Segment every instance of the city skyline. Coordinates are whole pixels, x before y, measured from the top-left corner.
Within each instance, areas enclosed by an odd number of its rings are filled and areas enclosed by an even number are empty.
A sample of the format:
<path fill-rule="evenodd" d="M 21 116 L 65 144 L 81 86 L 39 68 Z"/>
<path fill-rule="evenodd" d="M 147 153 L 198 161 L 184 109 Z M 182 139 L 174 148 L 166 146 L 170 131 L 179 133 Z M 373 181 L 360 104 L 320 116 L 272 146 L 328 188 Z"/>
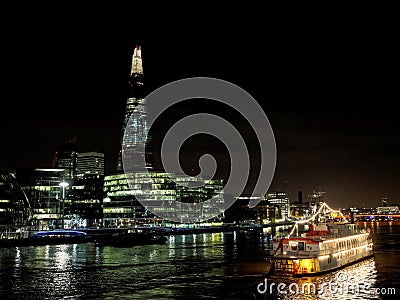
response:
<path fill-rule="evenodd" d="M 277 143 L 278 158 L 276 172 L 270 189 L 288 191 L 292 201 L 296 200 L 299 189 L 305 194 L 320 189 L 326 192 L 327 200 L 339 207 L 354 205 L 361 206 L 378 206 L 382 197 L 387 197 L 390 202 L 398 203 L 400 198 L 398 186 L 399 178 L 396 166 L 400 165 L 398 156 L 399 146 L 397 139 L 399 124 L 391 95 L 395 87 L 384 66 L 388 61 L 378 53 L 370 51 L 359 52 L 361 48 L 354 44 L 344 53 L 340 51 L 343 41 L 328 50 L 312 51 L 316 44 L 306 40 L 300 43 L 302 51 L 291 51 L 287 44 L 272 47 L 272 54 L 266 54 L 258 42 L 249 38 L 242 41 L 233 39 L 218 43 L 207 44 L 206 37 L 202 40 L 172 41 L 168 44 L 132 35 L 125 39 L 108 38 L 104 41 L 97 37 L 87 41 L 79 40 L 79 50 L 71 46 L 52 52 L 42 52 L 50 43 L 44 37 L 31 62 L 33 67 L 41 68 L 43 72 L 21 85 L 22 75 L 13 73 L 8 79 L 11 88 L 15 88 L 22 95 L 18 101 L 6 101 L 2 110 L 2 121 L 6 124 L 3 139 L 8 148 L 3 148 L 0 165 L 10 168 L 39 167 L 50 167 L 54 149 L 68 139 L 76 137 L 81 150 L 105 152 L 106 173 L 113 171 L 116 165 L 125 105 L 132 53 L 135 45 L 141 45 L 143 50 L 143 69 L 146 74 L 145 83 L 147 93 L 172 81 L 189 77 L 205 76 L 219 78 L 236 84 L 251 94 L 263 108 L 272 125 Z M 57 69 L 52 61 L 63 56 L 63 67 L 67 72 L 54 76 Z M 105 50 L 101 46 L 111 42 L 115 47 Z M 72 46 L 81 37 L 69 37 Z M 53 43 L 61 45 L 65 42 L 56 39 Z M 214 109 L 209 104 L 206 109 Z"/>
<path fill-rule="evenodd" d="M 217 16 L 215 6 L 201 5 L 205 12 L 197 19 L 190 11 L 175 18 L 169 13 L 165 23 L 157 14 L 147 15 L 136 3 L 132 9 L 114 10 L 97 5 L 90 8 L 67 6 L 57 10 L 35 4 L 35 9 L 6 10 L 2 35 L 2 99 L 0 107 L 1 140 L 0 147 L 0 294 L 2 299 L 116 299 L 243 299 L 262 298 L 275 299 L 305 297 L 312 299 L 391 299 L 400 293 L 398 265 L 400 250 L 400 113 L 396 105 L 398 92 L 395 76 L 399 64 L 395 18 L 374 8 L 373 12 L 343 10 L 331 15 L 332 9 L 290 14 L 290 10 L 262 10 L 262 16 L 257 16 L 254 3 L 247 12 L 241 2 L 240 14 L 232 14 L 232 4 Z M 248 177 L 244 192 L 240 197 L 229 186 L 242 189 L 243 181 L 226 186 L 223 179 Z M 187 87 L 179 104 L 171 95 L 182 91 L 179 83 Z M 264 191 L 257 183 L 272 179 L 271 185 Z M 121 161 L 126 166 L 133 166 L 133 173 L 122 172 Z M 210 156 L 217 162 L 215 177 L 208 179 L 214 170 Z M 263 172 L 274 164 L 276 156 L 275 174 Z M 151 150 L 143 156 L 143 143 Z M 250 196 L 253 186 L 261 192 Z"/>

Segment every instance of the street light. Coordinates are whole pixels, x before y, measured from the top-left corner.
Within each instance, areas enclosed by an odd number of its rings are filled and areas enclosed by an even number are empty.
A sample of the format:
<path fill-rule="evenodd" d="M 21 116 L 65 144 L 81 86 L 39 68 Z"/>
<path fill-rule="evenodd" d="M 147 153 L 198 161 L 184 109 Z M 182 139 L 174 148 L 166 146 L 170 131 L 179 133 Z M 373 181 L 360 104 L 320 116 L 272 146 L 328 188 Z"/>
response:
<path fill-rule="evenodd" d="M 64 229 L 64 215 L 65 199 L 65 188 L 70 185 L 69 184 L 68 182 L 62 181 L 64 182 L 60 182 L 59 187 L 60 185 L 63 189 L 62 200 L 62 229 Z"/>

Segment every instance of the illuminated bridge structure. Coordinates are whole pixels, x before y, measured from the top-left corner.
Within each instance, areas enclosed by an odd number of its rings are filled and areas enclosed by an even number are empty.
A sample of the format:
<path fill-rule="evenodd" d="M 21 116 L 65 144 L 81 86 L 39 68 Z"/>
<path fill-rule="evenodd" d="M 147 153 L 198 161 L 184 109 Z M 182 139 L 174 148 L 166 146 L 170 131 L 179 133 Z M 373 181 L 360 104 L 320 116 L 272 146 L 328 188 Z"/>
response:
<path fill-rule="evenodd" d="M 400 221 L 400 213 L 390 214 L 386 214 L 354 214 L 354 219 L 358 221 Z"/>

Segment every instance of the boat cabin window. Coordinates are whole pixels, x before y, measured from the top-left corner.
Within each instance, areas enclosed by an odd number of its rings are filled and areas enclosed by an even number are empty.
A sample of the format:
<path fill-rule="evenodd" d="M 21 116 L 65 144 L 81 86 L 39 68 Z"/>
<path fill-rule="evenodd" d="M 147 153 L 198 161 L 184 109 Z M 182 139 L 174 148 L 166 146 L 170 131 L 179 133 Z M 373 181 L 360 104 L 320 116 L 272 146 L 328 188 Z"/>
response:
<path fill-rule="evenodd" d="M 297 250 L 298 244 L 297 242 L 290 242 L 290 249 L 293 251 Z"/>
<path fill-rule="evenodd" d="M 305 242 L 298 242 L 298 250 L 303 251 L 305 250 Z"/>

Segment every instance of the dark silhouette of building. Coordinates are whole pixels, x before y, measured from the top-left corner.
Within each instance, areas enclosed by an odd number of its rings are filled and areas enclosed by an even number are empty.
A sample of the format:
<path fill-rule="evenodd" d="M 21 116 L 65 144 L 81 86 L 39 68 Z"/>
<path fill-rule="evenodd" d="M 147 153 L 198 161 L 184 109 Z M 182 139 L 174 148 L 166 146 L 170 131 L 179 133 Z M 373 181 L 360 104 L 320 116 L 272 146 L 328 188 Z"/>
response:
<path fill-rule="evenodd" d="M 76 137 L 71 139 L 66 141 L 62 144 L 57 147 L 54 154 L 53 165 L 52 167 L 55 168 L 64 169 L 64 180 L 72 179 L 76 179 L 77 169 L 77 164 L 78 146 Z"/>
<path fill-rule="evenodd" d="M 298 202 L 301 204 L 303 201 L 303 196 L 302 191 L 298 191 Z"/>
<path fill-rule="evenodd" d="M 69 196 L 71 200 L 68 205 L 66 218 L 70 219 L 70 227 L 94 227 L 100 226 L 103 215 L 102 209 L 103 195 L 104 175 L 93 173 L 87 173 L 74 180 L 74 181 L 71 187 Z"/>

